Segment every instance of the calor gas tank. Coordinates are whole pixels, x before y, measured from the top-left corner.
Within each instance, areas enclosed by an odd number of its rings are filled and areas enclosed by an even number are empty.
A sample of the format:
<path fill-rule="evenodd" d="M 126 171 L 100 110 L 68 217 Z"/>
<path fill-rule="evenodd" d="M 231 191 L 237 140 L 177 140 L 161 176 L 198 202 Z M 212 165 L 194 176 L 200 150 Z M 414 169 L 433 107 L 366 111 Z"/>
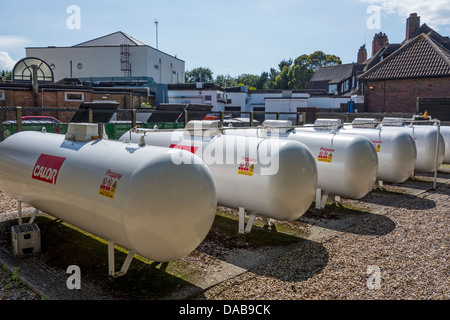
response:
<path fill-rule="evenodd" d="M 274 128 L 259 128 L 255 129 L 234 129 L 226 130 L 226 135 L 237 135 L 259 137 L 270 137 L 277 140 L 299 141 L 306 145 L 311 151 L 316 162 L 318 170 L 318 188 L 325 192 L 344 197 L 353 199 L 357 199 L 361 198 L 371 191 L 376 180 L 376 176 L 378 167 L 378 161 L 376 151 L 369 139 L 364 137 L 347 135 L 347 136 L 329 133 L 303 132 L 295 129 L 289 130 Z"/>
<path fill-rule="evenodd" d="M 267 139 L 223 135 L 215 129 L 197 132 L 186 130 L 167 132 L 143 129 L 136 132 L 131 131 L 124 134 L 120 140 L 126 143 L 144 143 L 148 145 L 164 146 L 176 150 L 180 149 L 187 150 L 199 156 L 209 167 L 213 175 L 217 190 L 218 204 L 232 208 L 244 208 L 265 217 L 283 221 L 295 220 L 307 211 L 314 199 L 317 182 L 317 166 L 310 151 L 304 144 L 294 141 L 278 141 Z M 199 125 L 204 128 L 205 123 Z"/>
<path fill-rule="evenodd" d="M 46 213 L 61 219 L 84 230 L 135 252 L 151 260 L 163 262 L 176 260 L 190 253 L 204 240 L 212 225 L 215 216 L 216 204 L 216 190 L 212 175 L 208 167 L 196 156 L 189 152 L 153 146 L 140 147 L 109 140 L 67 141 L 64 135 L 26 131 L 14 134 L 0 143 L 0 190 L 12 197 Z M 171 160 L 174 152 L 184 152 L 183 156 L 192 159 L 194 164 L 176 164 Z"/>

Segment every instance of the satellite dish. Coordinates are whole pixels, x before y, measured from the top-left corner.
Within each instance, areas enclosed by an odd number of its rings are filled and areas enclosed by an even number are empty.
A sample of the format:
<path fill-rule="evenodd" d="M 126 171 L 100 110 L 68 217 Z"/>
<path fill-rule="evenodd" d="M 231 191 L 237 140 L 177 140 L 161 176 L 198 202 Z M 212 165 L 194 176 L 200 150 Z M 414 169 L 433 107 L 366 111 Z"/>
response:
<path fill-rule="evenodd" d="M 28 57 L 18 61 L 15 65 L 12 72 L 12 78 L 13 82 L 32 82 L 33 78 L 33 70 L 35 67 L 38 82 L 54 83 L 54 77 L 52 69 L 46 62 L 38 58 L 32 57 Z"/>

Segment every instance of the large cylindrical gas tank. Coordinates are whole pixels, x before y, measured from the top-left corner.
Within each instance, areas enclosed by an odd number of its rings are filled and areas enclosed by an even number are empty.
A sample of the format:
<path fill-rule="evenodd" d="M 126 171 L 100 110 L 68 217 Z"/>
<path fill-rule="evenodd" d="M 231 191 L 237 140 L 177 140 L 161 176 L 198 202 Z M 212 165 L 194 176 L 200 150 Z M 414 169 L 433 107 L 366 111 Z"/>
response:
<path fill-rule="evenodd" d="M 407 132 L 414 140 L 416 144 L 417 154 L 415 169 L 416 172 L 434 172 L 436 167 L 436 155 L 437 157 L 437 169 L 443 163 L 445 152 L 445 146 L 442 134 L 438 134 L 438 130 L 437 126 L 407 125 L 398 126 L 394 125 L 382 125 L 381 126 L 384 131 L 399 132 Z"/>
<path fill-rule="evenodd" d="M 197 135 L 184 130 L 168 132 L 148 130 L 143 129 L 137 132 L 128 131 L 119 139 L 126 143 L 138 143 L 143 139 L 147 145 L 155 145 L 178 149 L 188 150 L 196 154 L 207 164 L 211 171 L 216 185 L 218 200 L 218 204 L 232 208 L 243 208 L 269 218 L 284 221 L 295 220 L 308 210 L 314 199 L 317 182 L 317 167 L 310 151 L 304 144 L 294 141 L 277 141 L 269 139 L 253 138 L 238 136 L 226 136 L 216 132 Z"/>
<path fill-rule="evenodd" d="M 184 157 L 193 159 L 196 164 L 175 164 L 172 160 L 172 155 L 176 150 L 152 146 L 139 147 L 108 140 L 68 141 L 64 135 L 26 131 L 12 135 L 0 143 L 0 190 L 14 198 L 82 229 L 137 253 L 151 260 L 164 262 L 178 259 L 190 253 L 204 240 L 212 225 L 216 211 L 216 189 L 210 170 L 198 157 L 186 151 L 181 151 Z"/>
<path fill-rule="evenodd" d="M 413 175 L 416 162 L 417 154 L 416 144 L 411 136 L 407 132 L 385 130 L 382 128 L 357 128 L 349 125 L 337 130 L 337 134 L 348 134 L 364 136 L 372 142 L 378 155 L 378 166 L 377 179 L 388 182 L 401 183 L 405 181 Z"/>
<path fill-rule="evenodd" d="M 278 138 L 274 140 L 279 140 L 298 141 L 303 143 L 310 149 L 317 164 L 318 172 L 318 187 L 326 192 L 348 198 L 355 199 L 361 198 L 371 191 L 374 184 L 377 178 L 378 161 L 376 151 L 369 139 L 359 136 L 332 134 L 328 132 L 303 132 L 296 130 L 281 130 L 274 128 L 266 129 L 262 128 L 256 129 L 229 129 L 225 131 L 227 135 L 260 136 Z"/>

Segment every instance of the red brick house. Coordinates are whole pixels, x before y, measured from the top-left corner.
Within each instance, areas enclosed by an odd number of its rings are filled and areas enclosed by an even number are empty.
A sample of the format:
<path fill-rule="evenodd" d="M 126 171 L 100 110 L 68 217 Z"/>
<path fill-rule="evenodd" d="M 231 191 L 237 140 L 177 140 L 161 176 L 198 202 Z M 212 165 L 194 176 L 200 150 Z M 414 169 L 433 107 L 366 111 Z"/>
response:
<path fill-rule="evenodd" d="M 417 14 L 412 14 L 407 22 L 407 30 L 406 39 L 399 48 L 364 72 L 359 78 L 364 96 L 365 112 L 402 112 L 415 113 L 417 109 L 417 98 L 450 98 L 450 39 L 440 35 L 424 24 L 419 27 Z"/>

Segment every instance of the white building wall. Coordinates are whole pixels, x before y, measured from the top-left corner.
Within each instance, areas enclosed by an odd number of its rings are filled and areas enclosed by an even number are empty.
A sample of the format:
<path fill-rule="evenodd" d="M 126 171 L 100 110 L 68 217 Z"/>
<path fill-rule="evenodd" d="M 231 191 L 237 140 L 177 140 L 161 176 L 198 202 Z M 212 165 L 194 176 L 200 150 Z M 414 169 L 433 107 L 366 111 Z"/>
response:
<path fill-rule="evenodd" d="M 201 90 L 169 90 L 168 95 L 169 103 L 182 104 L 204 104 L 213 106 L 212 111 L 224 111 L 223 91 L 209 90 L 199 89 Z"/>
<path fill-rule="evenodd" d="M 39 58 L 47 62 L 50 66 L 54 66 L 53 73 L 54 71 L 55 81 L 65 78 L 106 77 L 124 77 L 125 73 L 121 69 L 121 52 L 119 46 L 103 47 L 58 47 L 36 48 L 26 48 L 26 56 Z M 185 62 L 147 46 L 129 46 L 130 50 L 131 76 L 148 77 L 152 77 L 156 83 L 184 83 Z M 154 68 L 158 65 L 158 69 Z"/>
<path fill-rule="evenodd" d="M 316 97 L 312 96 L 311 98 L 310 96 L 308 107 L 319 108 L 335 108 L 339 109 L 341 103 L 346 103 L 351 100 L 350 98 L 340 97 Z"/>
<path fill-rule="evenodd" d="M 301 98 L 265 98 L 265 112 L 283 112 L 296 113 L 294 114 L 280 114 L 279 120 L 291 120 L 295 122 L 297 117 L 296 112 L 297 114 L 297 108 L 306 107 L 308 106 L 308 97 Z M 267 114 L 265 119 L 276 119 L 277 114 Z"/>

